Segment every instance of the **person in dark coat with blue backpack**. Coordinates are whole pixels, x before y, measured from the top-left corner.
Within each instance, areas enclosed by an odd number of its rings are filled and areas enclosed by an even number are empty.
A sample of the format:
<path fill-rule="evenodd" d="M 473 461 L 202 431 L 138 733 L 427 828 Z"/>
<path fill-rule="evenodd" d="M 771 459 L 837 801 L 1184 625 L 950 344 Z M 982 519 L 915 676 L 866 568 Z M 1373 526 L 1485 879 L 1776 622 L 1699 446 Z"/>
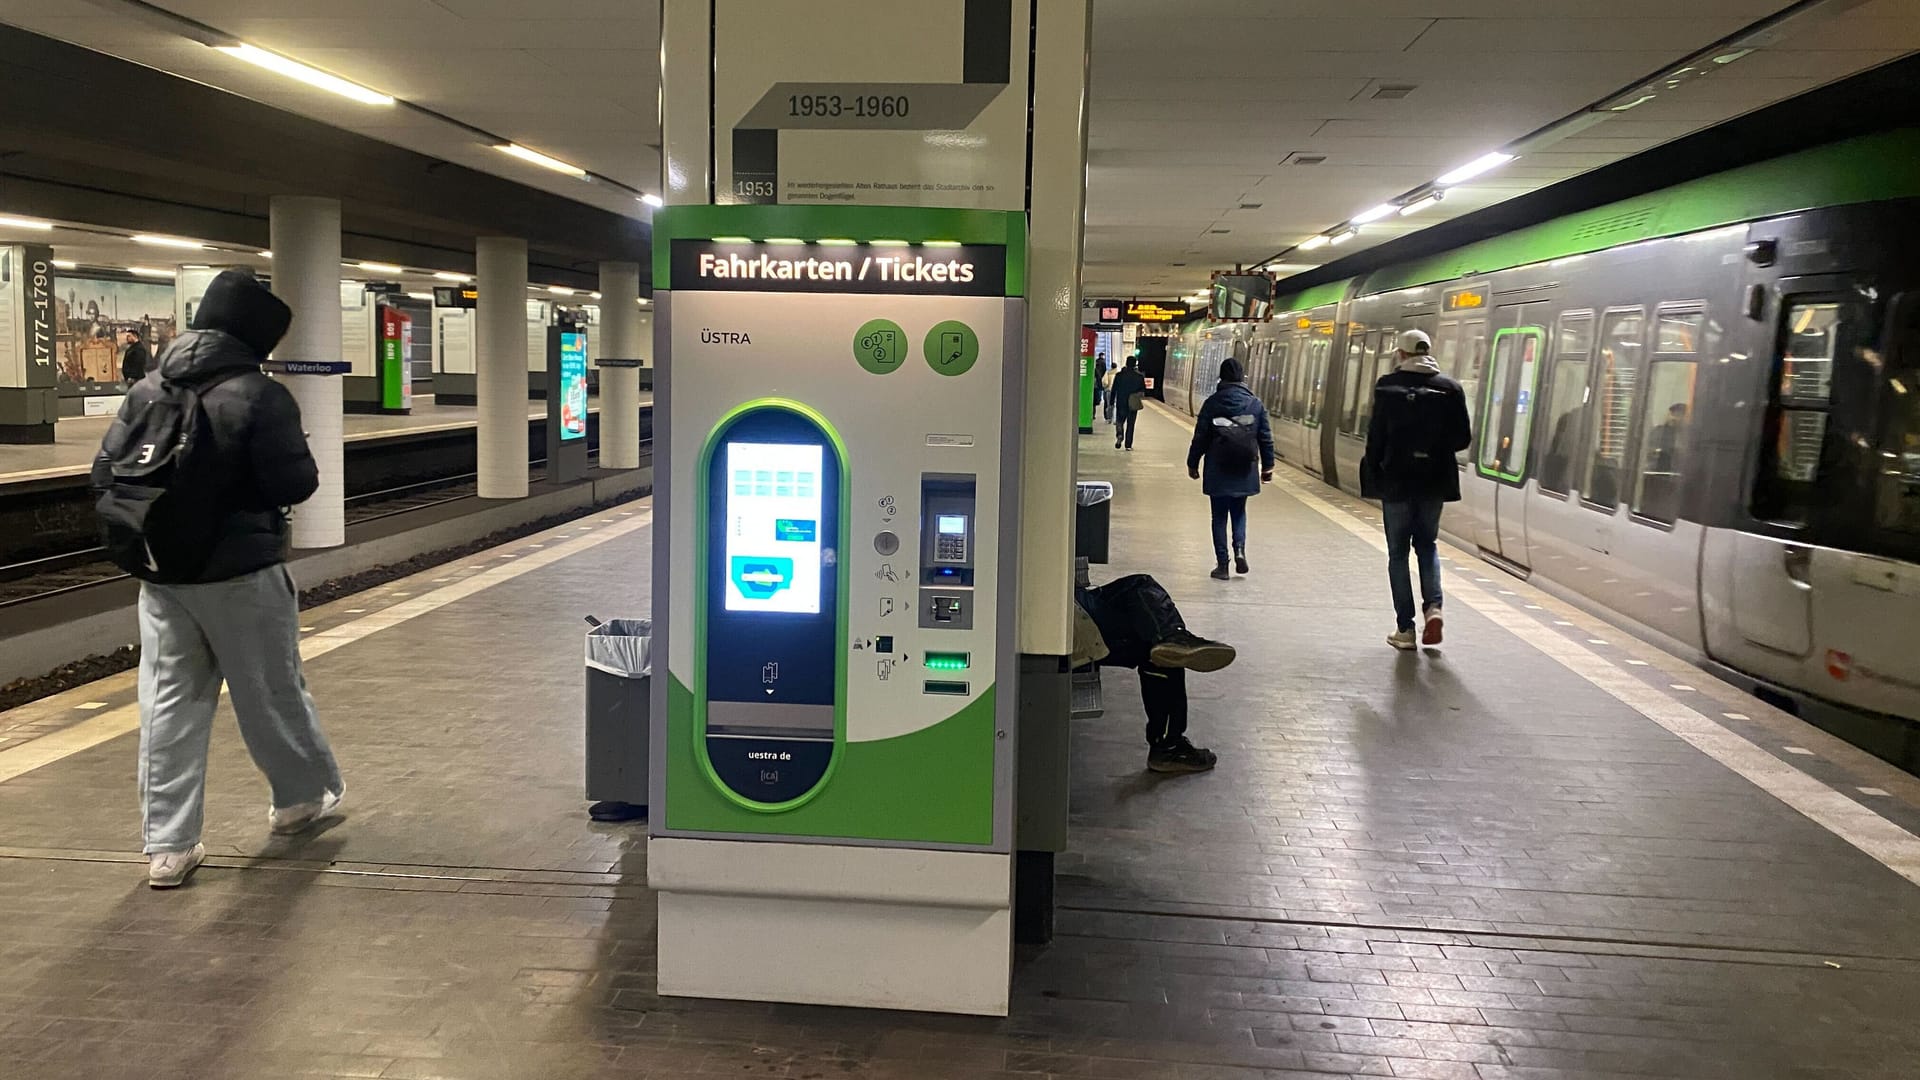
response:
<path fill-rule="evenodd" d="M 1203 490 L 1212 502 L 1211 528 L 1216 558 L 1213 579 L 1229 580 L 1228 528 L 1231 523 L 1233 569 L 1243 576 L 1251 571 L 1246 556 L 1247 533 L 1246 500 L 1260 492 L 1261 484 L 1272 480 L 1276 458 L 1267 408 L 1245 384 L 1241 363 L 1230 356 L 1221 363 L 1218 387 L 1200 408 L 1188 454 L 1189 476 L 1202 480 Z"/>

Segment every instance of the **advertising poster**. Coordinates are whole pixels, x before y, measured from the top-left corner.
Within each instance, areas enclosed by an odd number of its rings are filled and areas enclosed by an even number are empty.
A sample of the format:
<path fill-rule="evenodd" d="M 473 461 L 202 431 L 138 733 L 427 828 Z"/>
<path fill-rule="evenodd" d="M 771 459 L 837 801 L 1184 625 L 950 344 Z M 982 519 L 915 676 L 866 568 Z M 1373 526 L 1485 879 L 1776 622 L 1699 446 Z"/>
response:
<path fill-rule="evenodd" d="M 1030 6 L 1007 1 L 899 0 L 883 5 L 824 4 L 798 19 L 787 0 L 716 0 L 713 114 L 714 203 L 842 204 L 1018 209 L 1024 208 Z M 817 82 L 820 72 L 848 72 L 849 81 Z"/>
<path fill-rule="evenodd" d="M 174 284 L 170 282 L 123 281 L 60 276 L 55 279 L 54 327 L 58 384 L 62 397 L 117 392 L 121 389 L 121 333 L 127 329 L 138 330 L 155 361 L 177 333 Z"/>
<path fill-rule="evenodd" d="M 561 336 L 560 355 L 561 430 L 560 437 L 564 442 L 586 438 L 589 407 L 589 393 L 587 373 L 587 335 L 579 332 L 563 332 Z"/>

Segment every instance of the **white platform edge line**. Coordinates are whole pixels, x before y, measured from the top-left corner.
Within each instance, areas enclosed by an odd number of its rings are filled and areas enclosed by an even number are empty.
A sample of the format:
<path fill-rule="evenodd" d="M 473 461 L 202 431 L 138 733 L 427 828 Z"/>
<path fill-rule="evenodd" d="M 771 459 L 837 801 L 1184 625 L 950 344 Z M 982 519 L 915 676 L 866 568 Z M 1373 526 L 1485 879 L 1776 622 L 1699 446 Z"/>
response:
<path fill-rule="evenodd" d="M 651 506 L 632 516 L 555 545 L 313 635 L 300 642 L 303 663 L 367 637 L 628 534 L 652 524 Z M 78 724 L 0 752 L 0 784 L 138 729 L 139 713 L 137 703 L 105 711 Z M 522 538 L 500 546 L 520 547 L 530 538 Z M 576 521 L 549 531 L 575 528 Z"/>
<path fill-rule="evenodd" d="M 1920 885 L 1920 838 L 1692 709 L 1617 668 L 1581 644 L 1544 629 L 1457 574 L 1447 582 L 1446 591 L 1505 630 L 1869 856 L 1915 885 Z M 1385 554 L 1387 545 L 1378 528 L 1357 520 L 1290 478 L 1278 480 L 1278 486 L 1326 519 Z"/>

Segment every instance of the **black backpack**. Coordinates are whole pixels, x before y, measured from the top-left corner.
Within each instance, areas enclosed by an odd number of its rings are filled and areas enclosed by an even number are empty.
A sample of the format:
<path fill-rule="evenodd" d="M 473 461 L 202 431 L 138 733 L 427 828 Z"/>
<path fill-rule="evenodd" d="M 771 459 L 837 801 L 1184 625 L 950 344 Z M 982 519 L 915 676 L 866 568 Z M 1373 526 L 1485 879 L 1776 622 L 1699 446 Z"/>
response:
<path fill-rule="evenodd" d="M 1254 424 L 1242 423 L 1238 417 L 1222 417 L 1229 422 L 1223 425 L 1216 422 L 1214 426 L 1214 437 L 1211 449 L 1217 463 L 1222 469 L 1230 471 L 1244 471 L 1260 459 L 1260 451 Z"/>
<path fill-rule="evenodd" d="M 225 471 L 212 444 L 211 425 L 201 401 L 202 394 L 224 378 L 189 385 L 150 376 L 130 398 L 133 408 L 125 420 L 120 445 L 103 447 L 112 477 L 96 501 L 105 552 L 116 565 L 141 580 L 174 584 L 195 581 L 206 566 L 220 525 Z"/>

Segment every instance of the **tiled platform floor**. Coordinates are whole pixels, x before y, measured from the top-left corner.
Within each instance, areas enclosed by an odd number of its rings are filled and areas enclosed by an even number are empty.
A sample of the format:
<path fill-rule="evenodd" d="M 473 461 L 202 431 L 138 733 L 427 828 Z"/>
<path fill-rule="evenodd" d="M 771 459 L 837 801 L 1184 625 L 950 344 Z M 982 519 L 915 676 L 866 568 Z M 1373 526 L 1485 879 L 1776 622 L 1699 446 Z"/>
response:
<path fill-rule="evenodd" d="M 318 836 L 272 844 L 264 837 L 264 792 L 229 726 L 216 737 L 207 836 L 215 857 L 184 891 L 146 891 L 137 859 L 129 678 L 109 680 L 37 707 L 72 723 L 0 752 L 0 1078 L 351 1076 L 513 1078 L 722 1076 L 884 1080 L 1242 1080 L 1344 1076 L 1551 1080 L 1576 1077 L 1887 1078 L 1920 1076 L 1920 887 L 1714 760 L 1622 700 L 1677 702 L 1832 796 L 1892 830 L 1882 854 L 1897 862 L 1915 824 L 1915 784 L 1480 566 L 1456 572 L 1445 652 L 1404 657 L 1385 648 L 1386 594 L 1366 523 L 1340 495 L 1293 477 L 1253 502 L 1255 576 L 1210 582 L 1204 504 L 1177 461 L 1186 437 L 1170 418 L 1150 413 L 1130 456 L 1083 439 L 1084 472 L 1117 480 L 1114 572 L 1158 573 L 1197 626 L 1241 645 L 1240 664 L 1194 680 L 1195 735 L 1223 757 L 1216 773 L 1171 779 L 1146 775 L 1131 675 L 1110 676 L 1107 716 L 1076 729 L 1073 850 L 1062 858 L 1060 936 L 1051 948 L 1022 951 L 1008 1020 L 659 999 L 652 990 L 653 918 L 639 830 L 588 823 L 580 796 L 580 617 L 645 609 L 646 504 L 309 612 L 309 672 L 348 775 L 350 815 Z M 1528 640 L 1558 633 L 1598 659 L 1581 674 Z M 1637 681 L 1596 685 L 1606 669 Z"/>

